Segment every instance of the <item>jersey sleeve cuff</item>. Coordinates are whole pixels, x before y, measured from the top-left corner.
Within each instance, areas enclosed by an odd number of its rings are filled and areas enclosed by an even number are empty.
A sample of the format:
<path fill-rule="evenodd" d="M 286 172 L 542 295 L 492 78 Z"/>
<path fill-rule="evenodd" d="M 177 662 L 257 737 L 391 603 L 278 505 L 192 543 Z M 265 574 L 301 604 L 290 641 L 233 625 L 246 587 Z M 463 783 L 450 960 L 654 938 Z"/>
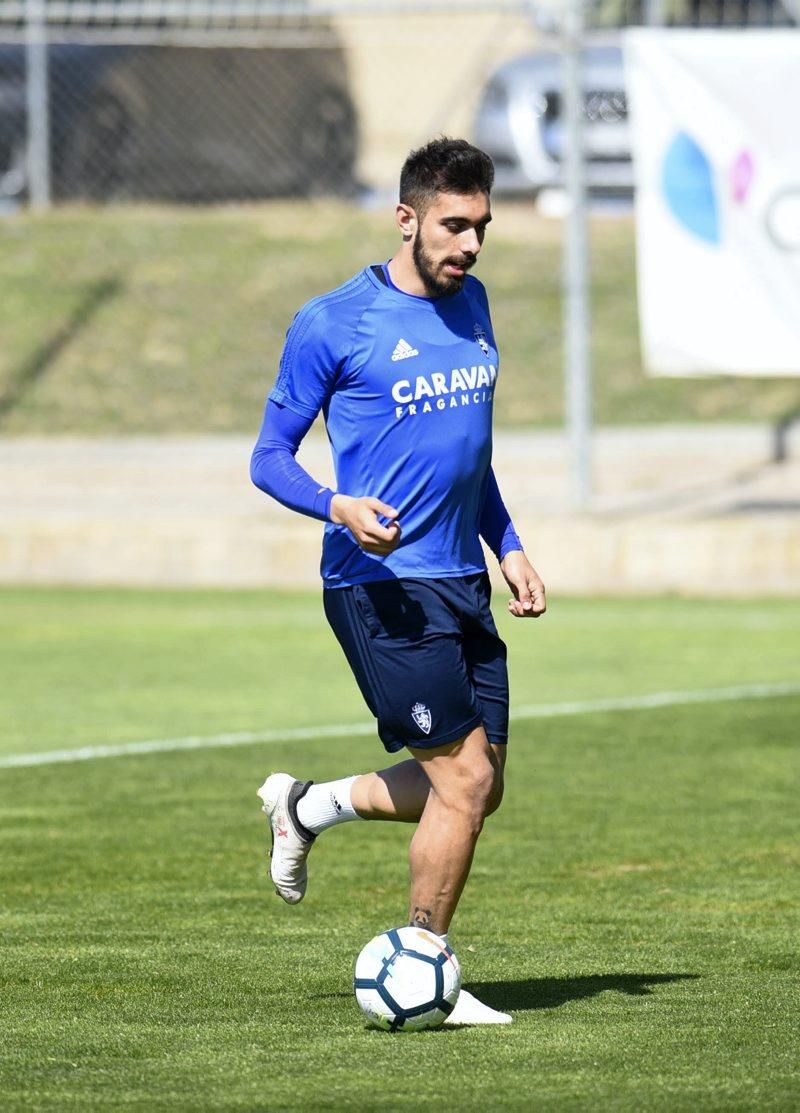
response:
<path fill-rule="evenodd" d="M 319 412 L 319 407 L 307 405 L 296 400 L 290 395 L 277 386 L 269 395 L 269 400 L 283 406 L 301 416 L 313 420 Z"/>
<path fill-rule="evenodd" d="M 315 509 L 325 521 L 331 521 L 330 508 L 334 492 L 327 487 L 318 492 L 315 502 Z"/>
<path fill-rule="evenodd" d="M 502 562 L 506 555 L 514 551 L 524 551 L 522 543 L 512 524 L 510 522 L 502 539 L 498 555 L 498 559 Z"/>

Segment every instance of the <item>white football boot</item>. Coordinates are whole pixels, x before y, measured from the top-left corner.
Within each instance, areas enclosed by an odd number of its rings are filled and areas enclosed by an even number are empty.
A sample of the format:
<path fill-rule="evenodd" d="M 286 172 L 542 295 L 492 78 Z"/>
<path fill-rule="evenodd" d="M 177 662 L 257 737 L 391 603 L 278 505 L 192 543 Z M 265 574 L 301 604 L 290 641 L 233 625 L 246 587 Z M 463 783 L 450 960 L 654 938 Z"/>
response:
<path fill-rule="evenodd" d="M 307 886 L 307 858 L 316 836 L 302 825 L 297 818 L 296 806 L 313 782 L 301 782 L 285 773 L 275 773 L 269 776 L 257 792 L 263 803 L 263 810 L 267 816 L 271 831 L 270 876 L 277 894 L 287 903 L 296 904 L 304 898 Z"/>
<path fill-rule="evenodd" d="M 481 1002 L 466 990 L 462 988 L 452 1011 L 443 1022 L 444 1026 L 503 1024 L 509 1024 L 513 1022 L 513 1018 L 509 1014 L 498 1011 Z"/>

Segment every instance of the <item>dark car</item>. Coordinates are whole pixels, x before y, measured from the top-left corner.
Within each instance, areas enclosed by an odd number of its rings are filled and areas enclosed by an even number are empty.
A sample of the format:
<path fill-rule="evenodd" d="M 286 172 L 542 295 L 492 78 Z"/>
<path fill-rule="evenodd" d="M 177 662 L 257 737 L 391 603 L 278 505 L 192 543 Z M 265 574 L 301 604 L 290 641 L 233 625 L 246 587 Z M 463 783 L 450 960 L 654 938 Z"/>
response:
<path fill-rule="evenodd" d="M 298 48 L 70 44 L 48 46 L 50 123 L 51 190 L 56 199 L 108 200 L 116 198 L 203 201 L 352 192 L 357 144 L 357 120 L 347 85 L 343 52 L 336 44 Z M 26 189 L 25 47 L 14 44 L 0 46 L 0 196 L 21 195 Z"/>
<path fill-rule="evenodd" d="M 546 187 L 563 186 L 563 162 L 565 135 L 562 56 L 553 51 L 523 55 L 501 66 L 490 79 L 481 97 L 475 123 L 475 141 L 492 155 L 495 163 L 497 192 L 537 192 Z M 588 188 L 599 192 L 629 192 L 634 188 L 622 53 L 617 44 L 599 43 L 587 47 L 582 55 L 585 171 Z"/>

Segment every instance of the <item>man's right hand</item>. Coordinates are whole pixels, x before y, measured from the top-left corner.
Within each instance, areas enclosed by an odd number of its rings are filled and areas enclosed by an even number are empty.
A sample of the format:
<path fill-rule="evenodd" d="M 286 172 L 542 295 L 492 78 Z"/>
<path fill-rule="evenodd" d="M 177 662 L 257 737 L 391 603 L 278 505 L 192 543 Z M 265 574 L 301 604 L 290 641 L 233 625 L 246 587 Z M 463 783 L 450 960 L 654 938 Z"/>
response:
<path fill-rule="evenodd" d="M 369 553 L 382 556 L 388 555 L 398 546 L 401 535 L 401 527 L 397 521 L 398 511 L 374 497 L 353 497 L 335 493 L 330 503 L 330 518 L 336 524 L 346 526 L 363 550 Z M 378 519 L 381 516 L 391 520 L 388 526 L 383 526 Z"/>

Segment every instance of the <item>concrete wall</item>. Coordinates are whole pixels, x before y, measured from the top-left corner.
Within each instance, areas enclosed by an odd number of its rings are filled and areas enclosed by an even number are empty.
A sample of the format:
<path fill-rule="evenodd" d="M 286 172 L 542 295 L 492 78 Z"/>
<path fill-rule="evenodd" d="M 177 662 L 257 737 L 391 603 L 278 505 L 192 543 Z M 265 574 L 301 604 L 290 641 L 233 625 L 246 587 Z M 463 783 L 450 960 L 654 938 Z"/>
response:
<path fill-rule="evenodd" d="M 800 451 L 784 464 L 772 464 L 770 430 L 754 427 L 601 431 L 595 439 L 596 495 L 592 514 L 576 516 L 569 509 L 567 445 L 562 434 L 499 434 L 495 443 L 495 466 L 504 496 L 528 550 L 549 588 L 556 593 L 646 593 L 727 594 L 742 600 L 761 594 L 800 594 Z M 0 583 L 317 587 L 321 525 L 285 510 L 252 487 L 248 476 L 250 438 L 29 439 L 0 442 Z M 320 482 L 332 481 L 327 441 L 315 436 L 302 445 L 301 460 Z"/>

